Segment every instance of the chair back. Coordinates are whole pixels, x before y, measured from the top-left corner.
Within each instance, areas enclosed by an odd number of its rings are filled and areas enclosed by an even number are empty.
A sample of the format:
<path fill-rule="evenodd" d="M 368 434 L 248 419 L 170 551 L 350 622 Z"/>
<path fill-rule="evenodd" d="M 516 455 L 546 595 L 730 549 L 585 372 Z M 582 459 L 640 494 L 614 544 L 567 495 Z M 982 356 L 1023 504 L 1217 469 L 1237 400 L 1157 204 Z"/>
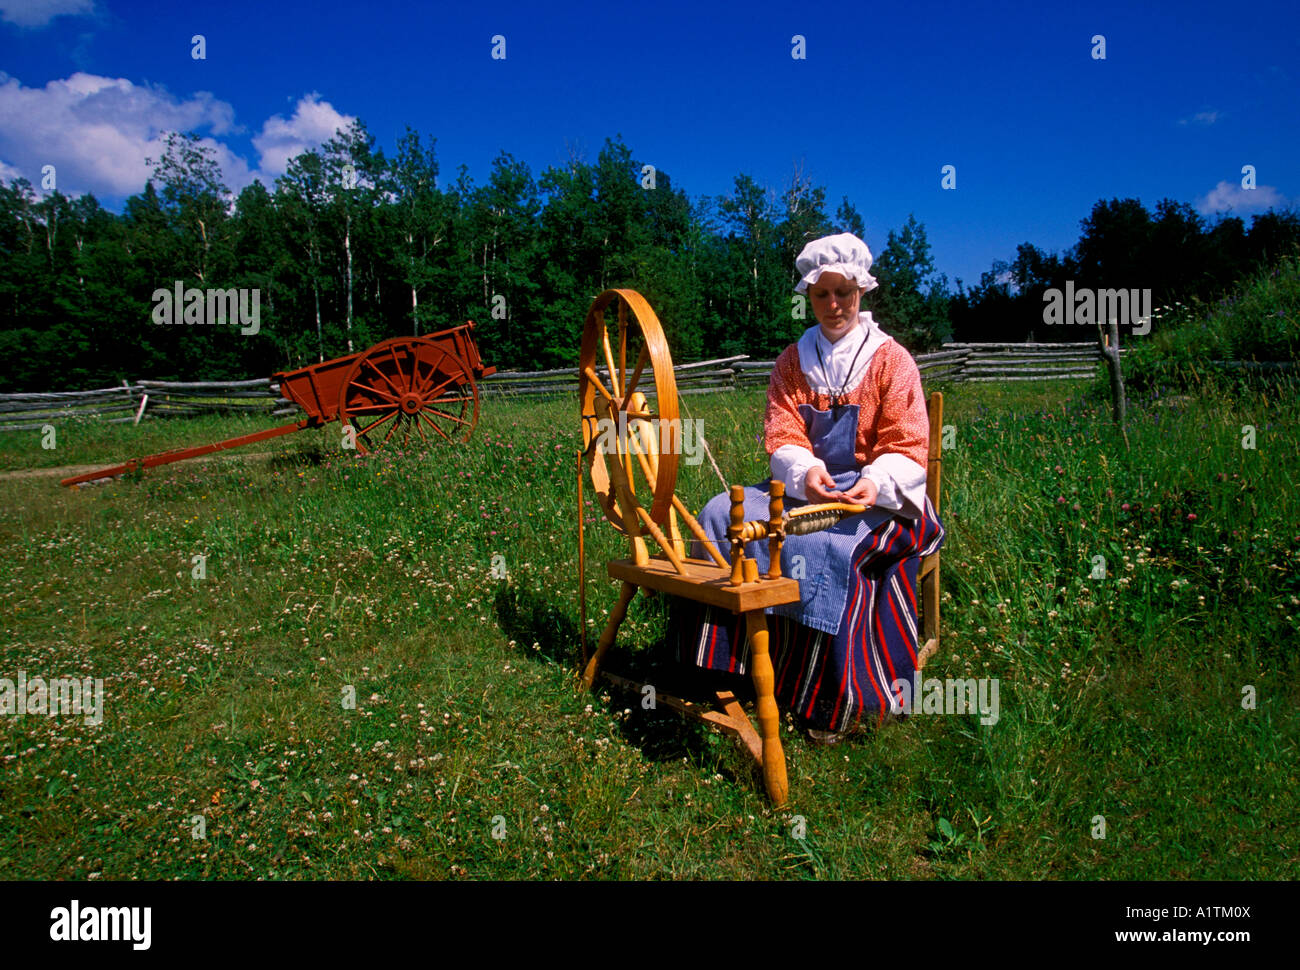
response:
<path fill-rule="evenodd" d="M 926 492 L 936 512 L 940 511 L 940 494 L 942 463 L 942 436 L 943 394 L 936 391 L 931 393 L 927 401 L 927 407 L 929 422 L 929 443 Z"/>
<path fill-rule="evenodd" d="M 922 558 L 918 574 L 920 583 L 922 622 L 921 650 L 917 657 L 919 670 L 938 650 L 940 625 L 939 604 L 940 593 L 939 584 L 940 551 Z M 929 432 L 926 493 L 937 515 L 940 510 L 942 460 L 943 396 L 937 391 L 931 393 L 927 400 Z"/>

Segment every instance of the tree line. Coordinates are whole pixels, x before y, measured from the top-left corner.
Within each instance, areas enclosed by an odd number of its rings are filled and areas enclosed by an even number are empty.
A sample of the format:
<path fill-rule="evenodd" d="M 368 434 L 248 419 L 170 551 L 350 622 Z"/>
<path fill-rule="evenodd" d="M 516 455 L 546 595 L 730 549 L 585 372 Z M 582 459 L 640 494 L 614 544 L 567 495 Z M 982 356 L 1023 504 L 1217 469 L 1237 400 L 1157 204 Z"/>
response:
<path fill-rule="evenodd" d="M 146 185 L 115 215 L 91 196 L 38 195 L 24 178 L 0 187 L 0 353 L 4 391 L 75 389 L 135 379 L 230 379 L 266 374 L 361 350 L 388 336 L 429 333 L 473 318 L 484 360 L 506 370 L 574 366 L 585 310 L 596 293 L 615 285 L 644 292 L 660 317 L 677 361 L 743 353 L 770 359 L 812 322 L 811 311 L 792 295 L 795 256 L 808 240 L 833 232 L 865 234 L 862 217 L 846 197 L 830 214 L 825 190 L 798 172 L 776 191 L 742 173 L 727 196 L 691 198 L 664 172 L 637 161 L 621 138 L 607 139 L 593 163 L 577 155 L 534 176 L 527 165 L 502 151 L 480 185 L 462 164 L 452 179 L 441 175 L 435 141 L 408 128 L 390 159 L 359 120 L 320 147 L 295 156 L 270 190 L 259 181 L 231 194 L 211 150 L 193 133 L 171 133 Z M 917 354 L 948 340 L 1080 340 L 1078 329 L 1043 327 L 1042 291 L 1072 278 L 1077 285 L 1151 287 L 1157 303 L 1218 293 L 1257 263 L 1275 258 L 1300 242 L 1300 220 L 1289 212 L 1207 223 L 1188 206 L 1164 199 L 1151 214 L 1135 199 L 1096 203 L 1075 246 L 1059 256 L 1022 243 L 1013 261 L 999 261 L 971 288 L 937 271 L 924 226 L 914 219 L 872 243 L 879 286 L 866 302 L 889 332 Z M 186 288 L 258 290 L 261 321 L 252 335 L 232 326 L 157 325 L 154 292 Z"/>

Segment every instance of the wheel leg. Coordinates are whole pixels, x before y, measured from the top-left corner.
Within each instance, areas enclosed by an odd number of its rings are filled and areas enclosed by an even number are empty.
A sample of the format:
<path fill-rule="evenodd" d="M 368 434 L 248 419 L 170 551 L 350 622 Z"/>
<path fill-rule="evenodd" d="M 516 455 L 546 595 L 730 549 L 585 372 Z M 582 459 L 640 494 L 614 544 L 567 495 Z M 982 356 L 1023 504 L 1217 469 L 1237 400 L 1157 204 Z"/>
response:
<path fill-rule="evenodd" d="M 774 672 L 769 653 L 769 633 L 764 612 L 760 609 L 746 613 L 746 627 L 751 646 L 752 679 L 756 689 L 759 730 L 762 736 L 762 764 L 765 787 L 774 807 L 782 807 L 788 799 L 788 782 L 784 755 L 779 735 L 779 714 L 774 696 Z"/>
<path fill-rule="evenodd" d="M 619 599 L 599 640 L 593 655 L 587 664 L 582 676 L 582 686 L 586 689 L 591 689 L 603 657 L 614 642 L 618 629 L 625 618 L 629 604 L 638 589 L 634 584 L 625 581 L 622 586 Z"/>

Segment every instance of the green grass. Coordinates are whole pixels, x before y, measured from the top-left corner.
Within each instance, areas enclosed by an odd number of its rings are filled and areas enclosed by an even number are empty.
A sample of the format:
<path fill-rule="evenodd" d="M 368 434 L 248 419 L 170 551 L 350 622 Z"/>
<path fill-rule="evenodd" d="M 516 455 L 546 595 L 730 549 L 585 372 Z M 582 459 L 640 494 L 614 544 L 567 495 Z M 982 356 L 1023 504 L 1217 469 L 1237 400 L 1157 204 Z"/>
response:
<path fill-rule="evenodd" d="M 14 878 L 939 878 L 1224 879 L 1297 877 L 1297 700 L 1297 422 L 1295 397 L 1207 396 L 1130 412 L 1130 453 L 1079 383 L 1038 388 L 948 387 L 945 422 L 957 430 L 944 465 L 943 643 L 926 675 L 999 677 L 1001 718 L 990 728 L 971 717 L 918 716 L 822 749 L 785 730 L 792 804 L 772 812 L 753 769 L 732 741 L 620 693 L 584 695 L 573 687 L 578 651 L 574 458 L 579 432 L 574 403 L 488 399 L 472 442 L 458 448 L 360 458 L 339 448 L 337 425 L 248 448 L 278 456 L 184 463 L 84 491 L 63 490 L 49 476 L 0 479 L 0 676 L 100 676 L 106 695 L 103 724 L 30 715 L 0 720 L 0 867 Z M 57 449 L 42 451 L 38 432 L 0 436 L 0 469 L 104 463 L 271 426 L 268 419 L 193 419 L 132 426 L 60 425 Z M 729 481 L 764 478 L 761 393 L 685 397 Z M 602 564 L 626 549 L 589 502 L 586 526 L 590 641 L 616 598 Z M 663 602 L 637 597 L 610 663 L 633 673 L 649 671 L 666 620 Z M 708 465 L 683 468 L 679 490 L 693 509 L 721 488 Z M 192 579 L 192 556 L 206 555 L 206 579 Z M 1256 448 L 1242 448 L 1242 425 L 1255 426 Z M 1096 555 L 1105 557 L 1106 579 L 1090 579 Z M 1091 837 L 1096 815 L 1105 817 L 1106 838 Z M 1255 688 L 1255 709 L 1241 705 L 1245 685 Z"/>

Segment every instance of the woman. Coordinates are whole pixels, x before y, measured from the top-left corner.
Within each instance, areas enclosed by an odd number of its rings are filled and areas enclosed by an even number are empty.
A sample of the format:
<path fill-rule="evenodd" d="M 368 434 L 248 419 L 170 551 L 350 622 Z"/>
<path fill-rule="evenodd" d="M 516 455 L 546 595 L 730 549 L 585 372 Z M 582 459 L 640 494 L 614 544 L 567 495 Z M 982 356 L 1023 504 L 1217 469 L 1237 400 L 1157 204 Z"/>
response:
<path fill-rule="evenodd" d="M 800 717 L 814 740 L 831 744 L 864 717 L 879 719 L 898 706 L 890 686 L 896 679 L 910 680 L 916 666 L 917 640 L 916 600 L 918 558 L 939 549 L 945 533 L 925 493 L 929 424 L 919 373 L 911 356 L 860 309 L 862 295 L 879 285 L 868 272 L 873 260 L 865 242 L 848 233 L 821 238 L 806 245 L 795 263 L 801 277 L 795 291 L 808 294 L 817 323 L 776 359 L 769 386 L 765 430 L 772 477 L 785 482 L 786 506 L 836 501 L 865 505 L 868 509 L 816 534 L 788 537 L 783 545 L 782 572 L 800 581 L 801 602 L 769 610 L 777 701 Z M 711 670 L 746 673 L 748 656 L 737 617 L 726 612 L 679 604 L 688 613 L 677 622 L 679 658 Z M 698 519 L 726 557 L 730 501 L 725 493 L 710 500 Z M 746 489 L 745 519 L 767 519 L 769 481 Z M 762 573 L 768 568 L 766 541 L 746 545 Z"/>

